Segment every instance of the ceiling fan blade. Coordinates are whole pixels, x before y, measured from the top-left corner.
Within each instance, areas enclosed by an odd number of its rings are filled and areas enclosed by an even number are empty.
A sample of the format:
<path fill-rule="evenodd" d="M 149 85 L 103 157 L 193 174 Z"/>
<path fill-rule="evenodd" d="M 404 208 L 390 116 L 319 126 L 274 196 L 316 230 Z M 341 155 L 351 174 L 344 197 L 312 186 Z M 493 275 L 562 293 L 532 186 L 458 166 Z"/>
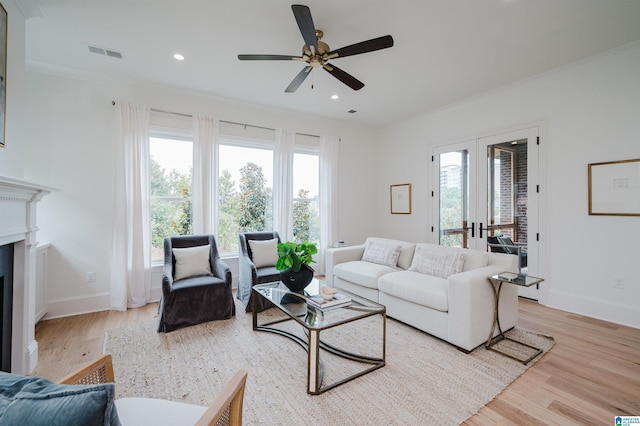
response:
<path fill-rule="evenodd" d="M 354 77 L 337 67 L 331 64 L 326 64 L 322 67 L 333 76 L 354 90 L 359 90 L 364 87 L 364 83 L 358 80 Z"/>
<path fill-rule="evenodd" d="M 238 57 L 239 60 L 305 60 L 301 57 L 288 55 L 281 55 L 259 54 L 239 54 Z"/>
<path fill-rule="evenodd" d="M 290 84 L 285 90 L 286 93 L 291 93 L 295 92 L 298 88 L 304 81 L 310 73 L 313 68 L 314 67 L 308 66 L 306 66 L 293 80 Z"/>
<path fill-rule="evenodd" d="M 394 44 L 392 36 L 388 35 L 347 46 L 332 51 L 327 54 L 327 59 L 333 59 L 331 58 L 350 56 L 388 48 L 393 46 Z"/>
<path fill-rule="evenodd" d="M 316 31 L 311 14 L 310 9 L 304 5 L 292 5 L 292 10 L 305 43 L 310 49 L 312 54 L 315 54 L 318 50 Z"/>

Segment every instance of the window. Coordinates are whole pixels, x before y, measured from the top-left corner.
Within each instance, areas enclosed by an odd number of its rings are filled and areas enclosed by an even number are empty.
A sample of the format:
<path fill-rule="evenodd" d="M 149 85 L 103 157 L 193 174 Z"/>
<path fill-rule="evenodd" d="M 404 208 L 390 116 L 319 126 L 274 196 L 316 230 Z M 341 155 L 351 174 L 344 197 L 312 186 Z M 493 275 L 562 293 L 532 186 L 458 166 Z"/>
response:
<path fill-rule="evenodd" d="M 164 257 L 163 246 L 164 237 L 174 235 L 192 235 L 193 153 L 193 142 L 182 138 L 160 137 L 151 136 L 149 140 L 150 156 L 150 187 L 151 241 L 152 245 L 151 254 L 152 262 L 162 262 Z"/>
<path fill-rule="evenodd" d="M 238 254 L 238 233 L 269 230 L 273 229 L 273 220 L 272 216 L 273 206 L 273 147 L 245 140 L 223 139 L 219 147 L 219 198 L 218 231 L 217 240 L 220 252 L 232 254 Z"/>
<path fill-rule="evenodd" d="M 319 187 L 319 158 L 317 154 L 299 153 L 295 153 L 293 167 L 293 229 L 294 241 L 299 242 L 308 241 L 318 243 L 320 236 L 319 205 L 318 199 Z"/>
<path fill-rule="evenodd" d="M 218 187 L 216 237 L 219 252 L 223 255 L 236 256 L 238 252 L 238 234 L 242 232 L 256 232 L 274 229 L 273 211 L 274 149 L 273 135 L 258 134 L 254 138 L 235 134 L 226 134 L 220 138 L 218 146 L 218 172 L 217 183 Z M 157 264 L 163 261 L 163 241 L 165 236 L 193 234 L 193 166 L 194 145 L 190 122 L 167 122 L 166 116 L 151 129 L 149 141 L 150 149 L 150 204 L 151 218 L 152 262 Z M 292 199 L 294 240 L 300 242 L 305 241 L 318 242 L 320 237 L 319 204 L 319 159 L 317 138 L 307 141 L 303 139 L 297 143 L 294 155 Z"/>

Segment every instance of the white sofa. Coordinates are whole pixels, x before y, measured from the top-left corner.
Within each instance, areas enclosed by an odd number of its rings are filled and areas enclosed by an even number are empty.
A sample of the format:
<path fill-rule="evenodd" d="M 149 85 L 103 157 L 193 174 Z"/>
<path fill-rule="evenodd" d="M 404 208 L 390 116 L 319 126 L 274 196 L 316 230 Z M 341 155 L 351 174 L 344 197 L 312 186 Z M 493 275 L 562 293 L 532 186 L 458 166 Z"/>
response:
<path fill-rule="evenodd" d="M 493 322 L 495 301 L 493 291 L 487 277 L 505 271 L 518 272 L 517 257 L 511 255 L 448 247 L 424 243 L 413 243 L 383 238 L 369 237 L 363 245 L 327 249 L 326 259 L 326 283 L 385 305 L 389 316 L 446 341 L 465 351 L 470 351 L 486 342 Z M 500 298 L 500 323 L 504 331 L 516 326 L 518 318 L 517 286 L 503 285 Z"/>

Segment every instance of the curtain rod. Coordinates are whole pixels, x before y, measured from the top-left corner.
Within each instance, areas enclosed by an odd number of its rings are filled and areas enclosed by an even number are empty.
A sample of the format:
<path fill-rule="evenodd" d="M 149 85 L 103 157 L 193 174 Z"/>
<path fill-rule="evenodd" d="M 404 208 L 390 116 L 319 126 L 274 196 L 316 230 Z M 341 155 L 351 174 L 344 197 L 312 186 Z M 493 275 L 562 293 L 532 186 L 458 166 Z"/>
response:
<path fill-rule="evenodd" d="M 222 120 L 218 120 L 222 123 L 243 126 L 246 128 L 249 127 L 271 131 L 275 131 L 277 129 L 272 128 L 249 124 L 230 121 Z M 159 109 L 151 108 L 151 111 L 182 116 L 191 118 L 194 116 L 191 114 L 182 113 L 163 110 Z M 315 138 L 319 138 L 319 136 L 310 134 L 300 133 L 295 133 L 302 136 L 306 136 Z M 116 101 L 112 101 L 112 106 L 116 106 Z"/>

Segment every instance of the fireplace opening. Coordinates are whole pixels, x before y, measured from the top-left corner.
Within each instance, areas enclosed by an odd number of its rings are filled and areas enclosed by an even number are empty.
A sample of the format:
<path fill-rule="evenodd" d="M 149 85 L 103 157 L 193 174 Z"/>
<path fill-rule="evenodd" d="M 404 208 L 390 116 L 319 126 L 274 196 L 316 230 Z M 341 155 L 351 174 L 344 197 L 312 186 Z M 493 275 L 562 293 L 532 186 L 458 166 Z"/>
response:
<path fill-rule="evenodd" d="M 0 325 L 0 371 L 11 372 L 12 323 L 13 309 L 13 260 L 14 248 L 12 244 L 0 246 L 0 320 L 2 321 Z"/>

